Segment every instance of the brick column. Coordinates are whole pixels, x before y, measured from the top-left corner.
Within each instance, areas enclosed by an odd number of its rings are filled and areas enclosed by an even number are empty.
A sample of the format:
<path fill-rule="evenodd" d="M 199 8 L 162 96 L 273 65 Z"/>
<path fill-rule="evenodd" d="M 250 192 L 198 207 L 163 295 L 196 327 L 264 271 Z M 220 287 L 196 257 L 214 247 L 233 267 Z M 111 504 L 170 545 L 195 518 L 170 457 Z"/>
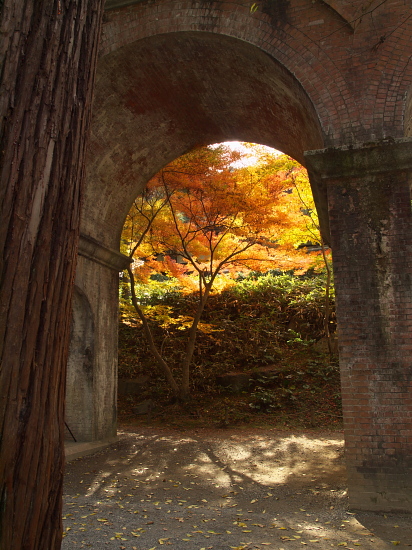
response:
<path fill-rule="evenodd" d="M 410 184 L 412 180 L 412 140 L 403 139 L 357 146 L 306 152 L 306 158 L 311 180 L 327 191 L 337 305 L 339 348 L 348 479 L 350 503 L 354 509 L 389 511 L 412 511 L 412 225 Z"/>

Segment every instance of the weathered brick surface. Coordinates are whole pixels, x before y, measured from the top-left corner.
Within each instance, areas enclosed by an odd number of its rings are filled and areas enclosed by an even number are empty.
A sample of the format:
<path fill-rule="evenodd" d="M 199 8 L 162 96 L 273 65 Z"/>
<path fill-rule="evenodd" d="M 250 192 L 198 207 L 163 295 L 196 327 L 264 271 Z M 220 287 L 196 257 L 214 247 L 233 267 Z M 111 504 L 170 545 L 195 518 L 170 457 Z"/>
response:
<path fill-rule="evenodd" d="M 292 75 L 258 48 L 226 36 L 215 37 L 212 33 L 187 32 L 155 36 L 123 47 L 100 60 L 95 93 L 93 128 L 88 167 L 88 183 L 85 200 L 88 215 L 83 217 L 83 232 L 99 239 L 112 239 L 104 243 L 110 247 L 116 247 L 123 222 L 131 203 L 150 177 L 167 163 L 197 145 L 235 139 L 264 143 L 285 151 L 303 161 L 303 150 L 323 147 L 322 133 L 315 111 L 303 89 Z M 107 226 L 117 229 L 108 232 Z"/>
<path fill-rule="evenodd" d="M 300 0 L 261 2 L 258 12 L 250 14 L 250 0 L 149 0 L 116 9 L 117 0 L 107 0 L 96 86 L 92 132 L 81 231 L 110 248 L 117 248 L 124 218 L 135 197 L 155 172 L 196 145 L 234 139 L 258 142 L 283 150 L 302 162 L 304 150 L 331 148 L 308 158 L 315 195 L 324 229 L 328 231 L 327 201 L 329 206 L 337 290 L 347 455 L 352 505 L 364 509 L 412 509 L 411 485 L 412 363 L 411 216 L 409 190 L 411 143 L 398 140 L 412 134 L 412 103 L 409 92 L 412 78 L 412 9 L 409 0 L 339 1 Z M 114 338 L 117 320 L 113 275 L 86 269 L 82 260 L 77 282 L 89 299 L 99 340 L 95 348 L 95 395 L 108 395 L 106 402 L 113 403 L 116 354 Z M 97 402 L 94 409 L 101 438 L 115 426 L 115 409 L 102 409 Z M 387 139 L 378 146 L 358 145 Z"/>
<path fill-rule="evenodd" d="M 268 4 L 262 3 L 257 12 L 250 14 L 250 1 L 181 1 L 160 0 L 140 2 L 118 9 L 106 9 L 96 86 L 92 137 L 88 165 L 88 187 L 85 202 L 87 216 L 83 216 L 83 232 L 103 241 L 108 247 L 116 247 L 124 216 L 134 197 L 143 187 L 148 179 L 165 164 L 198 144 L 233 139 L 259 142 L 279 149 L 303 162 L 303 151 L 408 135 L 411 109 L 408 96 L 412 75 L 411 49 L 412 25 L 411 9 L 406 1 L 390 0 L 369 4 L 365 12 L 365 2 L 321 2 L 309 0 L 293 0 Z M 327 224 L 325 193 L 318 192 L 317 203 L 325 228 Z M 107 7 L 116 6 L 116 0 L 112 0 Z"/>
<path fill-rule="evenodd" d="M 340 145 L 391 136 L 400 138 L 403 134 L 403 116 L 405 109 L 405 96 L 411 84 L 412 70 L 410 59 L 412 28 L 411 7 L 406 0 L 366 3 L 361 0 L 348 3 L 329 2 L 337 11 L 323 2 L 313 2 L 309 0 L 291 0 L 284 10 L 269 12 L 263 3 L 258 11 L 250 14 L 250 1 L 225 1 L 207 2 L 162 0 L 158 2 L 140 2 L 134 6 L 107 11 L 101 50 L 102 56 L 114 51 L 120 47 L 157 34 L 191 31 L 205 32 L 231 36 L 255 45 L 279 61 L 294 75 L 313 101 L 323 127 L 326 145 Z"/>
<path fill-rule="evenodd" d="M 411 141 L 384 145 L 325 152 L 308 156 L 311 169 L 320 170 L 327 181 L 337 303 L 341 374 L 350 498 L 352 507 L 374 510 L 412 510 L 412 242 L 412 223 L 410 190 L 412 162 Z"/>

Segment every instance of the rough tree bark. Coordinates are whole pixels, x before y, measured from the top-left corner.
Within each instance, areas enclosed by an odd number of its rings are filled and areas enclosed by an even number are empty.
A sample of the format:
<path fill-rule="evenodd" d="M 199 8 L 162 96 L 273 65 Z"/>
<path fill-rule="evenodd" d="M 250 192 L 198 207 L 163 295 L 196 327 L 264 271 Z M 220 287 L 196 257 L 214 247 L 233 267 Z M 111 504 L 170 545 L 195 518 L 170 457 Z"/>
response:
<path fill-rule="evenodd" d="M 91 98 L 104 0 L 0 0 L 0 258 L 0 430 L 0 550 L 54 550 L 61 547 L 61 505 L 64 452 L 63 446 L 65 375 L 71 308 L 71 298 L 79 225 L 79 213 L 84 152 L 90 116 Z"/>

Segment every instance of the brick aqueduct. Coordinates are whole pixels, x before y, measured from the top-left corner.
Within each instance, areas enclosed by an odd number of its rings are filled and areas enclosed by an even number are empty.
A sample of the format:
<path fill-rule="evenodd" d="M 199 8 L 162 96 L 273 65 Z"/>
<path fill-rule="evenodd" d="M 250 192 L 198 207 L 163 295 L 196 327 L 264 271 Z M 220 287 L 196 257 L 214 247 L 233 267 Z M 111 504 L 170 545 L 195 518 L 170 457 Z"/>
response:
<path fill-rule="evenodd" d="M 324 232 L 332 244 L 337 299 L 348 480 L 351 506 L 358 509 L 412 511 L 412 227 L 410 185 L 412 174 L 412 11 L 409 0 L 256 0 L 258 10 L 251 10 L 251 0 L 107 0 L 97 76 L 74 303 L 72 342 L 68 368 L 67 423 L 80 441 L 109 440 L 116 435 L 117 300 L 118 272 L 125 267 L 125 258 L 118 252 L 120 234 L 128 209 L 149 178 L 167 163 L 197 145 L 232 140 L 263 143 L 291 155 L 308 168 Z"/>

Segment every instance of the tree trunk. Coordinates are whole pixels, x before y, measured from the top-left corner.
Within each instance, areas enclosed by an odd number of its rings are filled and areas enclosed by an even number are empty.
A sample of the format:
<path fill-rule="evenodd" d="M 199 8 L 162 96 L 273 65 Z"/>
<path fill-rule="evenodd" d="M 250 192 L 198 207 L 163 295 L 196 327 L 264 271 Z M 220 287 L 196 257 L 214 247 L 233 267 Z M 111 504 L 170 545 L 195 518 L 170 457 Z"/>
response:
<path fill-rule="evenodd" d="M 333 352 L 329 325 L 330 317 L 330 297 L 331 275 L 331 271 L 326 254 L 325 246 L 322 236 L 321 239 L 321 250 L 326 270 L 327 276 L 325 291 L 325 305 L 324 322 L 324 326 L 325 334 L 327 339 L 329 355 L 332 359 Z"/>
<path fill-rule="evenodd" d="M 56 550 L 61 546 L 61 506 L 64 453 L 63 439 L 64 433 L 65 372 L 71 314 L 71 297 L 78 237 L 80 198 L 85 145 L 90 116 L 91 99 L 104 0 L 3 0 L 0 5 L 0 59 L 2 63 L 0 75 L 0 238 L 0 419 L 2 435 L 0 446 L 0 549 L 5 550 Z"/>
<path fill-rule="evenodd" d="M 132 303 L 142 323 L 145 336 L 152 353 L 155 358 L 160 371 L 164 374 L 169 385 L 173 392 L 174 396 L 178 397 L 179 389 L 172 372 L 169 366 L 163 358 L 161 352 L 156 346 L 150 326 L 143 312 L 138 303 L 135 291 L 135 281 L 133 272 L 130 266 L 127 269 L 130 280 L 130 287 L 132 299 Z"/>
<path fill-rule="evenodd" d="M 182 362 L 182 380 L 180 388 L 180 400 L 185 401 L 190 397 L 190 366 L 195 348 L 197 333 L 197 329 L 204 309 L 209 297 L 210 291 L 212 287 L 212 283 L 209 283 L 204 290 L 204 294 L 200 296 L 200 300 L 197 308 L 196 313 L 189 331 L 189 334 L 184 356 Z"/>

